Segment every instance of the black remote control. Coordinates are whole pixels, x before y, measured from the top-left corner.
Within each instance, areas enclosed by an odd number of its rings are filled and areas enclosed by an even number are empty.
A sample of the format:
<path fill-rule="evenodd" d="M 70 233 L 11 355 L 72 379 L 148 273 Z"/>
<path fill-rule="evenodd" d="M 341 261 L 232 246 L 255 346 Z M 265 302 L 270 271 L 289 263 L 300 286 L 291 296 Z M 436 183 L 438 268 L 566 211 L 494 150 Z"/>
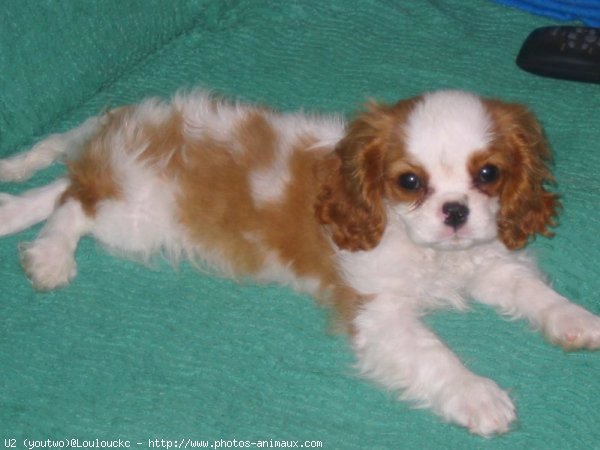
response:
<path fill-rule="evenodd" d="M 529 35 L 523 44 L 516 61 L 518 66 L 529 72 L 543 76 L 585 82 L 600 83 L 600 28 L 590 27 L 562 26 L 551 26 L 536 29 Z"/>

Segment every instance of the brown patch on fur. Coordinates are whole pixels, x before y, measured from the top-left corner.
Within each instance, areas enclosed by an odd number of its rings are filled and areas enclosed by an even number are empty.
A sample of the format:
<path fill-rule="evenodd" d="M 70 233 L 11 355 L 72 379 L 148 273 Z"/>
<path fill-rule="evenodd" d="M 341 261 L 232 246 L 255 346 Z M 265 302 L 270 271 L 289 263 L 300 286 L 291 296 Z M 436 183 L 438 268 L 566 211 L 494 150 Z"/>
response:
<path fill-rule="evenodd" d="M 178 181 L 181 193 L 178 198 L 178 214 L 181 222 L 195 241 L 199 243 L 204 251 L 217 252 L 230 262 L 233 272 L 240 276 L 258 274 L 263 267 L 269 254 L 276 254 L 279 265 L 289 268 L 298 278 L 313 279 L 318 282 L 320 293 L 316 296 L 333 306 L 345 327 L 349 328 L 361 298 L 344 285 L 338 274 L 333 250 L 314 214 L 315 201 L 321 189 L 319 179 L 323 163 L 324 151 L 306 150 L 315 142 L 311 137 L 300 138 L 291 153 L 289 164 L 290 181 L 276 201 L 257 203 L 252 195 L 249 176 L 256 170 L 269 169 L 275 162 L 277 147 L 277 135 L 260 109 L 249 114 L 241 123 L 235 126 L 231 142 L 227 144 L 208 139 L 186 144 L 186 166 L 178 168 Z"/>
<path fill-rule="evenodd" d="M 555 182 L 547 165 L 551 159 L 551 154 L 540 124 L 532 114 L 521 105 L 509 104 L 494 100 L 487 100 L 486 104 L 496 125 L 495 136 L 490 156 L 496 158 L 502 171 L 502 176 L 496 189 L 490 193 L 499 195 L 501 207 L 498 219 L 499 237 L 510 250 L 524 247 L 530 238 L 536 234 L 547 236 L 554 235 L 548 228 L 556 225 L 555 218 L 560 208 L 560 203 L 557 195 L 546 190 L 545 185 Z"/>
<path fill-rule="evenodd" d="M 252 196 L 249 175 L 253 170 L 268 167 L 275 157 L 277 135 L 265 116 L 266 112 L 261 110 L 250 111 L 241 123 L 234 126 L 231 142 L 225 143 L 208 138 L 187 142 L 185 164 L 178 168 L 178 181 L 181 192 L 177 198 L 179 219 L 195 241 L 200 243 L 205 251 L 221 253 L 230 264 L 236 275 L 253 275 L 262 268 L 266 256 L 261 231 L 269 222 L 257 207 Z"/>
<path fill-rule="evenodd" d="M 366 112 L 359 115 L 349 126 L 345 136 L 335 149 L 335 153 L 326 164 L 329 168 L 329 174 L 319 194 L 316 209 L 318 220 L 329 228 L 333 240 L 340 248 L 354 251 L 371 249 L 379 243 L 387 222 L 384 210 L 384 197 L 396 201 L 415 201 L 411 194 L 401 191 L 396 178 L 400 173 L 388 171 L 395 161 L 400 161 L 404 158 L 403 135 L 402 125 L 412 109 L 416 99 L 410 99 L 391 106 L 376 104 L 371 104 Z"/>
<path fill-rule="evenodd" d="M 228 149 L 215 142 L 204 141 L 195 145 L 188 157 L 186 169 L 181 169 L 178 181 L 180 190 L 177 200 L 179 220 L 188 231 L 193 240 L 201 244 L 204 252 L 217 252 L 223 255 L 226 260 L 230 261 L 235 273 L 239 275 L 247 275 L 255 273 L 262 265 L 265 256 L 251 238 L 251 232 L 255 228 L 256 214 L 250 192 L 250 188 L 245 169 L 237 164 Z"/>
<path fill-rule="evenodd" d="M 339 275 L 333 248 L 323 232 L 323 228 L 315 219 L 315 201 L 321 191 L 320 180 L 323 173 L 324 152 L 304 150 L 312 145 L 311 138 L 301 139 L 291 156 L 290 167 L 291 180 L 281 200 L 267 205 L 259 212 L 262 224 L 260 232 L 269 248 L 275 249 L 282 264 L 291 268 L 298 277 L 312 278 L 318 281 L 322 291 L 317 297 L 324 302 L 332 306 L 338 315 L 338 327 L 342 327 L 347 333 L 352 331 L 351 321 L 355 316 L 358 308 L 364 299 L 345 284 Z"/>
<path fill-rule="evenodd" d="M 129 113 L 129 108 L 119 108 L 106 114 L 107 122 L 102 129 L 87 145 L 76 158 L 67 161 L 68 173 L 70 184 L 59 200 L 60 204 L 72 198 L 80 202 L 85 213 L 89 216 L 94 216 L 99 202 L 109 199 L 117 199 L 121 194 L 120 188 L 116 180 L 113 168 L 109 158 L 110 150 L 110 143 L 105 139 L 120 127 L 120 123 L 124 116 Z"/>
<path fill-rule="evenodd" d="M 279 256 L 285 264 L 289 264 L 294 271 L 301 277 L 323 278 L 331 281 L 335 276 L 336 272 L 331 259 L 333 251 L 323 235 L 320 225 L 313 219 L 313 203 L 319 188 L 318 184 L 310 181 L 315 179 L 315 169 L 322 157 L 318 152 L 301 151 L 309 145 L 299 145 L 300 149 L 293 152 L 290 162 L 291 181 L 288 185 L 281 201 L 266 204 L 260 213 L 264 218 L 264 225 L 261 230 L 266 243 L 271 247 L 277 249 Z"/>
<path fill-rule="evenodd" d="M 373 204 L 358 202 L 354 193 L 349 193 L 345 185 L 342 165 L 340 159 L 332 159 L 326 162 L 332 169 L 332 174 L 328 179 L 319 194 L 316 206 L 316 214 L 320 223 L 328 226 L 333 240 L 338 247 L 352 251 L 367 250 L 376 246 L 380 239 L 386 224 L 382 202 L 378 201 Z"/>
<path fill-rule="evenodd" d="M 277 135 L 265 117 L 267 110 L 257 110 L 249 113 L 243 121 L 237 125 L 234 131 L 234 137 L 241 145 L 245 152 L 241 155 L 241 163 L 249 166 L 254 169 L 269 166 L 273 161 L 276 155 Z"/>
<path fill-rule="evenodd" d="M 156 121 L 135 117 L 135 111 L 129 119 L 137 122 L 137 129 L 126 148 L 132 150 L 144 147 L 144 151 L 137 157 L 138 161 L 147 163 L 164 176 L 177 182 L 180 188 L 177 200 L 178 219 L 189 232 L 192 239 L 202 244 L 202 251 L 220 253 L 229 262 L 239 276 L 255 273 L 261 266 L 265 257 L 250 237 L 256 213 L 250 193 L 247 170 L 267 165 L 273 158 L 275 135 L 261 110 L 251 111 L 242 122 L 234 127 L 230 142 L 221 142 L 210 138 L 210 130 L 205 137 L 189 137 L 184 134 L 184 120 L 180 111 L 172 109 L 162 121 Z M 241 148 L 231 148 L 234 141 Z"/>
<path fill-rule="evenodd" d="M 138 159 L 149 163 L 155 166 L 161 165 L 165 171 L 172 172 L 185 165 L 185 154 L 186 140 L 183 134 L 183 119 L 179 111 L 173 110 L 164 121 L 157 123 L 143 122 L 139 124 L 139 131 L 136 138 L 139 142 L 133 143 L 129 146 L 132 150 L 140 147 L 146 145 L 144 151 L 139 155 Z"/>

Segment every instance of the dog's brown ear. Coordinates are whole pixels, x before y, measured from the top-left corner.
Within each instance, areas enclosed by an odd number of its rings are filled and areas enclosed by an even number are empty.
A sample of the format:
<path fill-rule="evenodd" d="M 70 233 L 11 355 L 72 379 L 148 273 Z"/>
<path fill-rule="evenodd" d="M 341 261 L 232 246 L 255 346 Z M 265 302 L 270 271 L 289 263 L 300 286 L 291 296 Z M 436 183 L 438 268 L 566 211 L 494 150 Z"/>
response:
<path fill-rule="evenodd" d="M 386 218 L 383 200 L 384 182 L 385 137 L 382 133 L 381 121 L 385 120 L 384 108 L 372 104 L 370 110 L 362 114 L 349 125 L 345 136 L 337 145 L 334 153 L 325 161 L 321 175 L 322 183 L 316 206 L 317 219 L 329 228 L 333 240 L 340 248 L 353 251 L 370 249 L 378 245 L 386 225 Z"/>
<path fill-rule="evenodd" d="M 560 208 L 560 203 L 557 195 L 547 190 L 547 185 L 552 184 L 554 180 L 548 166 L 551 159 L 551 153 L 540 124 L 533 114 L 521 105 L 489 100 L 488 105 L 497 127 L 496 139 L 499 150 L 508 152 L 511 163 L 500 193 L 500 212 L 498 218 L 499 236 L 508 249 L 517 249 L 526 245 L 530 238 L 537 234 L 548 236 L 554 235 L 549 228 L 556 225 L 555 219 Z"/>

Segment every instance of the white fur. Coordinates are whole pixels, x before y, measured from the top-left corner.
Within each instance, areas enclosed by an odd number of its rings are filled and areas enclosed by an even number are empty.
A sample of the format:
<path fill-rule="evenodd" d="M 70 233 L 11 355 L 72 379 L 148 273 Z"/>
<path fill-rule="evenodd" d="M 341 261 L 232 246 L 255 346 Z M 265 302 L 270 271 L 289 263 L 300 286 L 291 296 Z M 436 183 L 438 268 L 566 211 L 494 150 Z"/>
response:
<path fill-rule="evenodd" d="M 7 235 L 21 231 L 30 227 L 48 218 L 55 209 L 55 205 L 58 199 L 68 186 L 68 181 L 64 178 L 37 189 L 33 189 L 20 196 L 16 196 L 0 193 L 0 236 Z"/>
<path fill-rule="evenodd" d="M 419 319 L 427 310 L 447 306 L 463 309 L 471 297 L 497 308 L 501 313 L 527 319 L 553 342 L 568 348 L 600 349 L 600 319 L 551 290 L 524 251 L 508 251 L 497 238 L 496 217 L 500 206 L 498 199 L 485 196 L 474 189 L 465 165 L 472 154 L 489 146 L 493 124 L 483 104 L 476 96 L 456 90 L 424 95 L 402 126 L 407 152 L 426 169 L 430 177 L 431 195 L 418 207 L 400 204 L 387 205 L 388 224 L 380 243 L 372 250 L 352 252 L 334 247 L 336 268 L 349 287 L 369 299 L 354 316 L 352 342 L 359 372 L 389 389 L 399 390 L 404 398 L 433 409 L 444 418 L 483 436 L 506 432 L 515 418 L 515 407 L 507 394 L 492 381 L 471 373 L 459 360 Z M 233 126 L 258 109 L 237 103 L 217 102 L 205 92 L 177 95 L 171 104 L 153 99 L 141 103 L 115 133 L 104 137 L 110 149 L 110 162 L 122 189 L 122 197 L 101 202 L 93 221 L 72 198 L 54 208 L 67 183 L 62 180 L 19 197 L 5 196 L 0 200 L 0 235 L 15 232 L 50 216 L 36 241 L 22 247 L 23 266 L 36 287 L 43 290 L 65 285 L 76 273 L 74 253 L 79 237 L 90 233 L 113 250 L 146 260 L 158 252 L 176 262 L 183 255 L 198 263 L 203 260 L 227 274 L 234 273 L 229 261 L 218 251 L 191 240 L 175 217 L 174 205 L 178 193 L 176 185 L 159 174 L 177 149 L 166 149 L 163 160 L 150 163 L 139 158 L 149 144 L 139 138 L 141 121 L 160 127 L 175 109 L 184 118 L 183 132 L 188 139 L 217 139 L 234 157 L 245 149 L 233 136 Z M 341 118 L 269 113 L 265 116 L 276 133 L 278 154 L 273 165 L 249 174 L 253 200 L 259 205 L 280 200 L 291 180 L 289 162 L 297 146 L 326 155 L 345 132 Z M 99 116 L 70 132 L 49 137 L 25 153 L 0 161 L 0 179 L 21 180 L 62 154 L 79 150 L 105 120 Z M 319 279 L 296 275 L 290 265 L 283 264 L 277 253 L 265 247 L 264 264 L 256 279 L 283 283 L 312 294 L 322 289 Z M 444 202 L 461 202 L 471 209 L 467 222 L 457 230 L 445 224 L 441 209 Z M 247 242 L 267 247 L 261 235 L 242 235 Z M 309 134 L 312 140 L 306 144 L 300 140 Z"/>
<path fill-rule="evenodd" d="M 211 96 L 209 92 L 199 90 L 195 90 L 190 93 L 181 93 L 176 95 L 172 103 L 175 109 L 182 114 L 184 121 L 184 132 L 191 139 L 209 138 L 227 144 L 235 143 L 228 149 L 243 153 L 243 147 L 238 143 L 232 142 L 232 124 L 238 123 L 258 108 L 238 102 L 227 102 L 217 100 Z"/>
<path fill-rule="evenodd" d="M 389 389 L 402 390 L 404 399 L 415 401 L 418 406 L 431 408 L 446 419 L 464 426 L 474 433 L 485 435 L 508 431 L 509 425 L 515 418 L 515 409 L 507 394 L 492 381 L 472 374 L 440 340 L 422 324 L 412 304 L 414 300 L 407 291 L 401 295 L 388 293 L 379 295 L 356 317 L 355 324 L 358 331 L 354 340 L 354 346 L 358 359 L 358 367 L 361 373 Z"/>
<path fill-rule="evenodd" d="M 415 107 L 407 121 L 404 131 L 406 138 L 408 152 L 423 162 L 428 169 L 435 168 L 445 171 L 445 177 L 434 180 L 440 184 L 450 184 L 447 176 L 455 173 L 459 175 L 464 170 L 464 166 L 458 166 L 456 161 L 465 160 L 475 151 L 485 149 L 490 142 L 492 126 L 491 120 L 482 102 L 477 96 L 460 91 L 440 91 L 432 93 L 425 94 L 422 99 Z"/>
<path fill-rule="evenodd" d="M 21 253 L 22 263 L 34 286 L 40 290 L 48 290 L 65 285 L 76 275 L 76 265 L 74 257 L 74 252 L 81 237 L 89 232 L 93 223 L 83 211 L 78 201 L 69 200 L 57 208 L 43 228 L 35 241 L 21 245 Z"/>
<path fill-rule="evenodd" d="M 136 162 L 130 158 L 117 157 L 123 153 L 115 153 L 113 166 L 119 174 L 123 174 L 121 186 L 123 199 L 101 202 L 91 233 L 114 253 L 125 255 L 134 259 L 149 263 L 154 255 L 161 254 L 175 264 L 185 255 L 185 234 L 176 222 L 174 210 L 176 200 L 173 186 L 156 175 L 152 169 Z"/>
<path fill-rule="evenodd" d="M 495 199 L 491 200 L 485 195 L 472 187 L 472 181 L 467 172 L 467 163 L 474 152 L 487 149 L 492 137 L 492 125 L 491 120 L 480 99 L 476 96 L 459 91 L 442 91 L 425 95 L 422 101 L 417 104 L 404 129 L 407 152 L 429 172 L 431 198 L 419 208 L 411 208 L 401 204 L 394 213 L 399 215 L 407 226 L 406 232 L 410 235 L 412 240 L 422 245 L 427 245 L 442 249 L 464 248 L 495 239 L 497 234 L 496 221 L 499 205 Z M 470 208 L 469 221 L 455 233 L 440 220 L 431 220 L 435 217 L 442 218 L 442 205 L 447 202 L 461 202 Z"/>
<path fill-rule="evenodd" d="M 290 166 L 290 159 L 293 149 L 288 143 L 279 138 L 275 145 L 280 151 L 276 154 L 274 163 L 267 167 L 262 167 L 252 172 L 249 178 L 253 201 L 258 206 L 262 206 L 267 203 L 274 203 L 281 199 L 285 192 L 285 188 L 291 180 Z"/>

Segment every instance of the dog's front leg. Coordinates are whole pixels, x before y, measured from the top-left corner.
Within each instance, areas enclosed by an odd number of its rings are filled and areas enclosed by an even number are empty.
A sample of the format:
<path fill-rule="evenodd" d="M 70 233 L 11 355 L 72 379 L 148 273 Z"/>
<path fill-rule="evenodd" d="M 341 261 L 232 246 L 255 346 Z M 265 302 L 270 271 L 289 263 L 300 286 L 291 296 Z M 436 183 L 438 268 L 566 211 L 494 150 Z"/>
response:
<path fill-rule="evenodd" d="M 469 371 L 440 339 L 422 324 L 416 312 L 409 306 L 411 302 L 381 294 L 365 305 L 355 319 L 353 343 L 358 359 L 358 366 L 362 373 L 387 388 L 402 391 L 402 398 L 414 401 L 420 406 L 430 407 L 445 419 L 468 428 L 471 432 L 486 436 L 508 431 L 510 424 L 516 417 L 514 407 L 508 395 L 491 380 L 476 375 Z"/>
<path fill-rule="evenodd" d="M 600 350 L 600 318 L 570 301 L 556 292 L 546 284 L 531 262 L 523 256 L 522 260 L 515 262 L 514 260 L 492 264 L 476 276 L 472 284 L 470 294 L 476 299 L 484 303 L 495 307 L 505 314 L 528 319 L 535 328 L 541 330 L 551 342 L 568 350 L 581 349 Z"/>

